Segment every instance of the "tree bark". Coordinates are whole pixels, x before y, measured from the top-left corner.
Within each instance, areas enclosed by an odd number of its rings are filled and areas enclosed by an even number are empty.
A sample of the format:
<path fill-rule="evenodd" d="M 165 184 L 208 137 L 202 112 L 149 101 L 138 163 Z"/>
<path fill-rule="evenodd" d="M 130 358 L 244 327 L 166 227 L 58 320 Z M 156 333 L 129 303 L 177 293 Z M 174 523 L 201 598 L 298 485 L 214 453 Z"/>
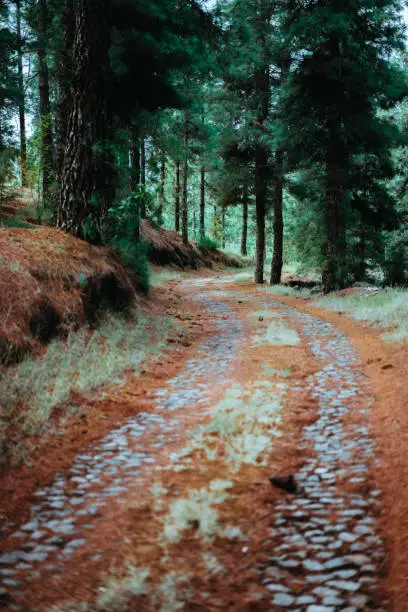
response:
<path fill-rule="evenodd" d="M 24 86 L 23 63 L 23 53 L 22 44 L 23 46 L 21 27 L 21 0 L 16 0 L 16 19 L 17 41 L 17 52 L 18 74 L 19 107 L 19 121 L 20 143 L 20 155 L 21 177 L 21 183 L 22 187 L 27 187 L 27 144 L 26 137 L 25 114 L 25 93 Z"/>
<path fill-rule="evenodd" d="M 39 71 L 39 92 L 41 128 L 41 156 L 42 178 L 42 195 L 44 203 L 49 201 L 54 168 L 53 163 L 53 140 L 51 120 L 49 74 L 46 58 L 46 45 L 48 25 L 48 13 L 46 0 L 39 0 L 38 8 L 39 12 L 38 27 L 39 47 L 38 51 Z"/>
<path fill-rule="evenodd" d="M 205 171 L 204 167 L 201 167 L 200 174 L 200 237 L 204 239 L 205 233 Z"/>
<path fill-rule="evenodd" d="M 129 188 L 132 193 L 136 192 L 140 182 L 140 152 L 139 145 L 135 128 L 132 125 L 129 129 L 129 153 L 130 169 Z"/>
<path fill-rule="evenodd" d="M 225 206 L 222 206 L 222 248 L 225 249 L 226 243 L 226 234 L 225 236 L 226 223 Z"/>
<path fill-rule="evenodd" d="M 284 156 L 283 151 L 280 149 L 276 151 L 276 157 L 274 183 L 274 224 L 273 228 L 274 234 L 274 243 L 272 263 L 271 274 L 271 285 L 281 284 L 281 280 L 283 263 L 283 233 L 284 229 L 283 216 L 283 184 L 284 162 Z"/>
<path fill-rule="evenodd" d="M 280 148 L 276 151 L 275 160 L 274 185 L 274 246 L 271 271 L 271 284 L 273 285 L 281 283 L 283 263 L 283 235 L 284 231 L 283 210 L 284 163 L 284 152 Z M 290 67 L 291 58 L 287 56 L 282 58 L 280 65 L 280 89 L 284 86 Z"/>
<path fill-rule="evenodd" d="M 178 160 L 176 163 L 176 176 L 175 180 L 174 203 L 174 211 L 175 231 L 180 232 L 180 192 L 181 188 L 180 179 L 180 163 Z"/>
<path fill-rule="evenodd" d="M 55 158 L 55 168 L 57 181 L 61 186 L 63 165 L 67 134 L 68 122 L 72 105 L 72 99 L 71 88 L 73 76 L 72 54 L 75 23 L 74 0 L 65 0 L 65 2 L 60 24 L 62 35 L 61 46 L 60 44 L 57 72 L 58 90 L 58 94 L 56 106 L 56 135 Z"/>
<path fill-rule="evenodd" d="M 166 169 L 166 162 L 165 153 L 162 149 L 161 156 L 160 182 L 159 199 L 159 209 L 158 214 L 159 220 L 159 224 L 163 224 L 163 214 L 165 202 L 165 191 Z"/>
<path fill-rule="evenodd" d="M 256 211 L 256 251 L 255 282 L 262 285 L 264 281 L 264 262 L 266 245 L 265 244 L 265 223 L 266 203 L 267 185 L 266 178 L 268 163 L 268 151 L 264 145 L 257 142 L 255 149 L 255 189 Z M 269 114 L 270 87 L 269 64 L 256 72 L 255 77 L 255 93 L 259 101 L 258 118 L 258 124 L 262 127 Z"/>
<path fill-rule="evenodd" d="M 256 206 L 256 254 L 255 277 L 255 282 L 259 284 L 264 284 L 264 269 L 265 247 L 265 221 L 266 199 L 266 191 L 267 187 L 265 177 L 265 171 L 268 161 L 268 153 L 261 145 L 257 145 L 255 152 L 255 184 Z"/>
<path fill-rule="evenodd" d="M 241 256 L 247 256 L 247 244 L 248 222 L 248 189 L 246 185 L 244 188 L 244 198 L 242 212 L 242 225 L 241 248 Z"/>
<path fill-rule="evenodd" d="M 69 119 L 66 145 L 63 165 L 58 218 L 58 227 L 77 236 L 84 236 L 84 223 L 86 219 L 92 220 L 93 240 L 101 240 L 101 222 L 113 198 L 113 186 L 111 161 L 106 151 L 106 141 L 108 126 L 107 91 L 110 66 L 109 60 L 110 30 L 108 19 L 110 0 L 76 0 L 75 17 L 75 31 L 73 53 L 73 101 Z"/>
<path fill-rule="evenodd" d="M 144 191 L 146 186 L 146 149 L 145 140 L 146 139 L 142 138 L 141 143 L 140 155 L 141 163 L 141 185 Z M 141 209 L 140 213 L 142 218 L 145 218 L 147 213 L 146 208 L 146 203 L 145 198 L 142 198 L 142 202 Z"/>
<path fill-rule="evenodd" d="M 188 128 L 189 116 L 186 110 L 185 116 L 183 140 L 184 144 L 184 154 L 182 168 L 182 199 L 181 206 L 182 238 L 184 244 L 188 244 L 188 198 L 187 194 L 188 174 L 188 151 L 189 133 Z"/>

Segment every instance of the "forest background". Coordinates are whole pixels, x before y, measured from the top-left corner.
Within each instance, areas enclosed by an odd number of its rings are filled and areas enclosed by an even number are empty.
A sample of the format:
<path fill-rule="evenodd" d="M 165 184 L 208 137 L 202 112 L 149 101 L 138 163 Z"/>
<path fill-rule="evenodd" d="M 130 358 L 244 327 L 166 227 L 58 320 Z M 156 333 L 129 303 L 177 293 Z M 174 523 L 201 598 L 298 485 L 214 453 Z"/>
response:
<path fill-rule="evenodd" d="M 280 283 L 283 263 L 296 263 L 301 270 L 321 275 L 325 292 L 365 279 L 393 285 L 406 284 L 408 266 L 407 201 L 407 74 L 403 1 L 390 0 L 230 0 L 203 3 L 192 0 L 1 0 L 0 5 L 0 198 L 14 198 L 10 186 L 29 188 L 36 201 L 37 219 L 97 244 L 110 244 L 130 266 L 143 269 L 147 252 L 139 231 L 141 217 L 180 232 L 185 243 L 192 239 L 209 248 L 220 246 L 255 258 L 255 282 Z M 2 219 L 3 227 L 20 221 Z"/>

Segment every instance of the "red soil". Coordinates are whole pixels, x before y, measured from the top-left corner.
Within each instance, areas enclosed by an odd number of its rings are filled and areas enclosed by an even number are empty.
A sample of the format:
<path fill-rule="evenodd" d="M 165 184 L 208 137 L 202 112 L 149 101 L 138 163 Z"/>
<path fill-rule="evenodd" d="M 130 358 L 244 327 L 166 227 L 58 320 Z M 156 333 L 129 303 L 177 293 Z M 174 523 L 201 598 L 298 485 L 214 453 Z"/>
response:
<path fill-rule="evenodd" d="M 199 557 L 202 544 L 194 536 L 194 530 L 170 549 L 172 559 L 179 559 L 176 570 L 192 575 L 192 583 L 198 593 L 210 592 L 210 600 L 201 599 L 187 609 L 266 610 L 257 598 L 261 591 L 254 568 L 265 559 L 260 550 L 274 549 L 268 534 L 275 503 L 283 494 L 269 485 L 269 475 L 292 473 L 302 462 L 302 453 L 298 443 L 303 426 L 315 419 L 314 401 L 293 391 L 283 414 L 283 437 L 273 447 L 268 467 L 241 467 L 230 504 L 222 505 L 222 521 L 240 526 L 250 537 L 246 543 L 215 541 L 210 548 L 227 570 L 224 576 L 204 579 Z M 386 345 L 376 331 L 361 326 L 338 314 L 325 312 L 298 298 L 281 298 L 276 299 L 332 322 L 342 329 L 359 351 L 375 397 L 370 419 L 371 432 L 376 442 L 381 465 L 372 475 L 377 486 L 384 492 L 381 525 L 388 552 L 389 568 L 384 587 L 391 603 L 388 609 L 403 612 L 408 609 L 408 465 L 405 457 L 408 446 L 408 414 L 405 389 L 407 370 L 408 347 Z M 194 318 L 183 322 L 190 336 L 175 358 L 171 350 L 160 361 L 147 365 L 141 378 L 131 377 L 119 394 L 103 401 L 89 402 L 83 419 L 73 421 L 68 435 L 51 441 L 46 451 L 34 457 L 35 473 L 28 467 L 11 471 L 0 480 L 0 489 L 7 491 L 6 502 L 2 503 L 4 515 L 23 520 L 33 489 L 49 482 L 53 474 L 68 466 L 77 452 L 102 436 L 126 416 L 154 408 L 142 401 L 146 391 L 159 387 L 182 369 L 185 359 L 193 356 L 199 339 L 211 332 L 211 322 L 185 295 L 181 311 L 179 292 L 173 292 L 171 288 L 157 290 L 148 306 L 160 312 L 178 310 L 181 319 Z M 151 477 L 146 487 L 141 487 L 137 496 L 126 500 L 126 505 L 113 504 L 84 550 L 75 555 L 63 574 L 63 581 L 55 580 L 53 589 L 44 590 L 43 579 L 33 585 L 29 604 L 46 606 L 64 600 L 91 601 L 114 566 L 119 572 L 128 559 L 135 559 L 139 567 L 148 566 L 152 571 L 152 582 L 156 584 L 168 569 L 159 544 L 161 525 L 152 509 L 148 490 L 152 483 Z M 259 376 L 259 362 L 278 369 L 291 368 L 291 384 L 309 375 L 317 366 L 305 348 L 250 348 L 242 337 L 241 358 L 233 373 L 235 380 L 249 382 Z M 166 504 L 183 495 L 184 489 L 199 488 L 213 478 L 229 478 L 223 463 L 211 462 L 206 464 L 205 478 L 198 468 L 180 474 L 170 470 L 161 473 L 169 492 Z M 191 412 L 183 425 L 187 431 L 203 421 L 202 414 Z M 243 320 L 252 305 L 244 302 L 233 307 Z M 102 547 L 106 553 L 90 567 L 89 555 Z M 176 447 L 166 446 L 162 456 L 162 467 L 167 466 L 168 456 Z M 151 610 L 143 597 L 137 605 L 138 610 Z M 195 458 L 197 467 L 206 459 L 198 454 Z M 227 289 L 239 291 L 244 287 L 240 284 Z M 214 402 L 220 391 L 214 390 Z M 244 290 L 252 290 L 248 283 Z"/>

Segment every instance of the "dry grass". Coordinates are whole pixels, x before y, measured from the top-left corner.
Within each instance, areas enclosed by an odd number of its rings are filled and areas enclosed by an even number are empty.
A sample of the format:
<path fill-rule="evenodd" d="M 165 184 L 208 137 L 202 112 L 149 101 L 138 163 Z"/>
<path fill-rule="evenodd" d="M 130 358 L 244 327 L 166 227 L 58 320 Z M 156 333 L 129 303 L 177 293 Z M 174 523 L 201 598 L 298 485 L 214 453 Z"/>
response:
<path fill-rule="evenodd" d="M 315 304 L 328 310 L 337 311 L 344 311 L 349 313 L 353 319 L 367 323 L 379 329 L 387 330 L 381 335 L 385 340 L 391 342 L 405 342 L 408 338 L 408 291 L 400 289 L 389 289 L 361 293 L 357 292 L 350 295 L 330 295 L 315 301 Z"/>
<path fill-rule="evenodd" d="M 165 229 L 153 224 L 149 221 L 145 219 L 141 221 L 141 232 L 144 239 L 149 246 L 149 258 L 152 263 L 159 265 L 173 265 L 183 269 L 186 268 L 197 269 L 205 267 L 212 268 L 232 267 L 241 268 L 247 266 L 248 262 L 239 256 L 227 253 L 218 249 L 211 249 L 199 246 L 192 240 L 187 246 L 183 243 L 181 235 L 177 232 Z"/>
<path fill-rule="evenodd" d="M 27 357 L 19 364 L 5 368 L 0 373 L 0 463 L 16 463 L 25 459 L 30 437 L 50 429 L 49 422 L 56 407 L 64 404 L 63 414 L 72 414 L 79 399 L 88 396 L 104 385 L 121 384 L 121 374 L 130 369 L 137 371 L 141 362 L 162 348 L 171 323 L 165 319 L 156 320 L 147 324 L 146 318 L 138 316 L 124 318 L 113 315 L 107 315 L 97 330 L 93 332 L 87 328 L 71 333 L 65 342 L 54 340 L 41 357 Z M 72 397 L 76 397 L 76 402 L 72 402 Z"/>

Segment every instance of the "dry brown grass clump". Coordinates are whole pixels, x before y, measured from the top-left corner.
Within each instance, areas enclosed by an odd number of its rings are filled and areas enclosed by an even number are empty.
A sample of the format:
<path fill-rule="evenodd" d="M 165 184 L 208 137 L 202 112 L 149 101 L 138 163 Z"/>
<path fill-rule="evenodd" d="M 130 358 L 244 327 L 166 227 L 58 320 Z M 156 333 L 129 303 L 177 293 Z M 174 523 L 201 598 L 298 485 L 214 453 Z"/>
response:
<path fill-rule="evenodd" d="M 7 364 L 21 360 L 26 353 L 37 352 L 55 336 L 64 336 L 86 322 L 94 323 L 104 307 L 114 310 L 124 310 L 134 303 L 134 282 L 117 259 L 105 248 L 96 247 L 53 228 L 44 227 L 35 229 L 0 229 L 0 364 Z"/>
<path fill-rule="evenodd" d="M 235 267 L 243 267 L 249 264 L 238 256 L 227 254 L 217 249 L 212 249 L 200 246 L 191 240 L 187 246 L 183 243 L 181 235 L 175 231 L 165 229 L 154 224 L 146 219 L 141 221 L 141 233 L 143 238 L 149 246 L 149 251 L 148 255 L 151 262 L 158 265 L 172 265 L 182 268 L 186 268 L 197 269 L 205 267 L 212 268 L 221 268 L 226 266 Z"/>

